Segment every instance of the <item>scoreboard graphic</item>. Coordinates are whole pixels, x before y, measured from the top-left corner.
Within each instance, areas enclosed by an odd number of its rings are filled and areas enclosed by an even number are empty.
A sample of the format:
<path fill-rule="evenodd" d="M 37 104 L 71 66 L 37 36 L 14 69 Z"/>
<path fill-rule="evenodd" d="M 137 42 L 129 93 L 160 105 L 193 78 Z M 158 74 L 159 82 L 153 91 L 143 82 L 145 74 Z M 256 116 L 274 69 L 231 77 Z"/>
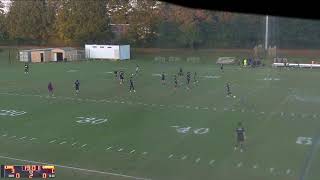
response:
<path fill-rule="evenodd" d="M 50 178 L 54 178 L 55 176 L 55 166 L 47 165 L 1 165 L 1 178 L 13 178 L 17 179 L 22 178 L 30 178 L 28 179 L 35 178 L 41 178 L 45 179 Z"/>

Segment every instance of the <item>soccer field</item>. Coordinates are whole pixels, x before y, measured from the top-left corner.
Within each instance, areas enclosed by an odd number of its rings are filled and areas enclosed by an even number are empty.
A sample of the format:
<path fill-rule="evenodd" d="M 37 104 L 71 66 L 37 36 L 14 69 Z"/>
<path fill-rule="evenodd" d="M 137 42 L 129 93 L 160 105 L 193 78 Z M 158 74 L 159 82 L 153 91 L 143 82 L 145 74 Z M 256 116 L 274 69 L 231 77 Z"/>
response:
<path fill-rule="evenodd" d="M 23 64 L 17 63 L 9 65 L 5 55 L 0 56 L 0 164 L 30 164 L 45 163 L 57 165 L 56 178 L 60 180 L 83 179 L 97 180 L 104 179 L 116 180 L 135 179 L 170 180 L 235 180 L 318 180 L 320 176 L 318 169 L 320 165 L 319 137 L 320 133 L 319 108 L 320 101 L 319 84 L 320 71 L 316 69 L 274 69 L 270 67 L 258 68 L 241 68 L 237 66 L 225 66 L 223 73 L 213 60 L 203 63 L 155 63 L 151 57 L 143 59 L 136 58 L 125 62 L 91 61 L 60 63 L 30 64 L 30 74 L 24 74 Z M 199 83 L 186 90 L 186 77 L 178 77 L 179 87 L 174 91 L 173 76 L 181 66 L 184 72 L 197 72 Z M 245 152 L 234 151 L 235 137 L 234 131 L 238 122 L 243 122 L 247 136 Z M 140 65 L 140 72 L 134 78 L 136 93 L 129 93 L 128 76 L 135 71 L 136 64 Z M 125 83 L 121 86 L 113 74 L 113 70 L 125 70 Z M 232 92 L 237 98 L 226 98 L 225 82 L 230 82 Z M 53 97 L 48 97 L 47 86 L 50 80 L 55 88 Z M 77 78 L 80 82 L 80 94 L 76 96 L 73 85 Z M 166 72 L 166 85 L 161 85 L 160 72 Z"/>

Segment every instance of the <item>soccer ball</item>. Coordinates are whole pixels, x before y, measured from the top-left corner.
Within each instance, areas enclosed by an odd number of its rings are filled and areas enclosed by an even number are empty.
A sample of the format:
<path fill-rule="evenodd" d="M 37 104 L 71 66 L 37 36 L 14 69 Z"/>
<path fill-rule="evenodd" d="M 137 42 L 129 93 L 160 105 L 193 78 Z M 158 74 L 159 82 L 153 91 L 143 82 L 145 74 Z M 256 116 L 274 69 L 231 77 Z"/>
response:
<path fill-rule="evenodd" d="M 234 98 L 236 98 L 235 94 L 233 97 Z"/>

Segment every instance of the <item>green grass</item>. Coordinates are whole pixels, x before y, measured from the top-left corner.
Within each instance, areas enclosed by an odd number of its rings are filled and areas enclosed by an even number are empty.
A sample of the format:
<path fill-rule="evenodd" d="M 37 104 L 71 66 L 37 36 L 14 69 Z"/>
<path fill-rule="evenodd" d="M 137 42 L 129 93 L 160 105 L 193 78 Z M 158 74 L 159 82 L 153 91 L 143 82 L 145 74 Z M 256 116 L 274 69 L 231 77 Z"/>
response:
<path fill-rule="evenodd" d="M 88 62 L 31 64 L 28 76 L 23 73 L 23 64 L 17 63 L 9 64 L 5 50 L 0 55 L 0 109 L 23 111 L 28 112 L 20 116 L 0 116 L 0 141 L 1 145 L 0 156 L 4 156 L 100 171 L 116 173 L 159 180 L 213 179 L 224 180 L 236 179 L 241 180 L 255 179 L 264 180 L 298 180 L 306 157 L 313 146 L 296 144 L 297 137 L 313 137 L 319 133 L 319 107 L 320 100 L 318 78 L 320 74 L 318 69 L 282 70 L 269 68 L 241 69 L 236 66 L 225 66 L 225 72 L 221 73 L 215 63 L 214 55 L 202 55 L 204 61 L 197 64 L 182 62 L 161 64 L 152 61 L 154 56 L 169 56 L 173 54 L 136 54 L 133 60 L 124 62 L 93 61 Z M 103 179 L 122 180 L 127 178 L 111 175 L 99 174 L 56 167 L 57 179 L 90 179 L 94 180 Z M 121 86 L 110 72 L 124 67 L 127 74 L 134 72 L 136 62 L 141 68 L 141 74 L 135 78 L 136 94 L 128 93 L 128 82 Z M 181 87 L 174 91 L 172 76 L 180 67 L 185 71 L 197 72 L 200 81 L 197 87 L 193 85 L 189 91 L 185 87 L 185 78 L 180 78 Z M 234 139 L 234 129 L 239 121 L 243 122 L 248 135 L 247 148 L 243 153 L 233 151 Z M 317 169 L 320 164 L 318 150 L 311 162 L 309 174 L 306 180 L 317 180 L 319 176 Z M 106 123 L 94 125 L 77 123 L 79 116 L 109 119 Z M 224 85 L 227 81 L 231 82 L 232 91 L 238 98 L 226 98 Z M 46 98 L 48 81 L 53 82 L 56 98 Z M 161 85 L 160 78 L 151 74 L 163 72 L 169 74 L 166 86 Z M 81 82 L 81 92 L 77 98 L 74 94 L 73 83 L 77 78 Z M 182 134 L 170 126 L 191 127 L 187 133 Z M 207 134 L 195 134 L 194 130 L 199 128 L 210 128 Z M 2 163 L 21 164 L 26 163 L 0 158 Z M 279 81 L 271 81 L 261 80 L 267 77 L 279 78 Z M 213 79 L 203 77 L 208 75 L 221 77 Z M 272 174 L 270 168 L 275 168 Z M 285 173 L 290 168 L 290 174 Z M 20 140 L 24 136 L 29 138 Z M 31 141 L 31 137 L 38 138 Z M 215 163 L 209 164 L 213 159 Z M 82 149 L 83 144 L 88 144 Z M 72 100 L 66 97 L 76 98 Z M 49 142 L 55 140 L 54 144 Z M 112 146 L 110 150 L 105 149 Z"/>

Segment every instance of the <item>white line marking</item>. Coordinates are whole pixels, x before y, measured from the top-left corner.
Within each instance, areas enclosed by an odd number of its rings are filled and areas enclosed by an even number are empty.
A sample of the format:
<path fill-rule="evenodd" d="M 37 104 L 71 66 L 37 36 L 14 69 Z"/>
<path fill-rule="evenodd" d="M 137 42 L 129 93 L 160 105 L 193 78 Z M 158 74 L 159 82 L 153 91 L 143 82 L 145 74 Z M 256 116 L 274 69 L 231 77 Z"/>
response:
<path fill-rule="evenodd" d="M 163 107 L 165 105 L 160 104 L 159 106 Z"/>
<path fill-rule="evenodd" d="M 18 139 L 22 139 L 21 140 L 26 138 L 26 136 L 22 137 Z"/>
<path fill-rule="evenodd" d="M 150 180 L 152 179 L 138 177 L 130 176 L 122 174 L 107 172 L 95 170 L 84 169 L 82 168 L 68 166 L 55 164 L 47 162 L 40 162 L 28 160 L 21 159 L 9 157 L 7 156 L 0 156 L 0 158 L 5 159 L 13 160 L 23 162 L 31 163 L 36 164 L 40 164 L 47 165 L 49 164 L 57 167 L 69 169 L 81 171 L 93 173 L 98 174 L 102 174 L 115 176 L 127 178 L 139 180 Z"/>
<path fill-rule="evenodd" d="M 173 156 L 173 154 L 169 155 L 168 159 L 172 158 Z"/>
<path fill-rule="evenodd" d="M 107 150 L 109 150 L 113 147 L 111 146 L 106 149 Z"/>
<path fill-rule="evenodd" d="M 180 159 L 183 160 L 187 159 L 187 156 L 184 156 Z"/>
<path fill-rule="evenodd" d="M 134 153 L 135 151 L 136 150 L 132 150 L 131 152 L 130 150 L 130 154 Z"/>
<path fill-rule="evenodd" d="M 66 141 L 62 141 L 64 142 L 58 143 L 61 145 L 66 143 Z"/>
<path fill-rule="evenodd" d="M 73 146 L 77 144 L 77 142 L 73 143 L 71 145 Z"/>
<path fill-rule="evenodd" d="M 53 140 L 48 143 L 53 143 L 57 141 L 55 140 Z"/>
<path fill-rule="evenodd" d="M 239 168 L 244 164 L 241 162 L 237 164 L 238 169 Z"/>
<path fill-rule="evenodd" d="M 6 134 L 1 135 L 4 137 L 8 135 Z"/>
<path fill-rule="evenodd" d="M 86 144 L 84 144 L 80 147 L 82 148 L 88 145 Z"/>
<path fill-rule="evenodd" d="M 148 104 L 143 104 L 144 106 L 148 106 Z"/>
<path fill-rule="evenodd" d="M 208 163 L 211 165 L 216 161 L 214 160 L 212 160 Z"/>

